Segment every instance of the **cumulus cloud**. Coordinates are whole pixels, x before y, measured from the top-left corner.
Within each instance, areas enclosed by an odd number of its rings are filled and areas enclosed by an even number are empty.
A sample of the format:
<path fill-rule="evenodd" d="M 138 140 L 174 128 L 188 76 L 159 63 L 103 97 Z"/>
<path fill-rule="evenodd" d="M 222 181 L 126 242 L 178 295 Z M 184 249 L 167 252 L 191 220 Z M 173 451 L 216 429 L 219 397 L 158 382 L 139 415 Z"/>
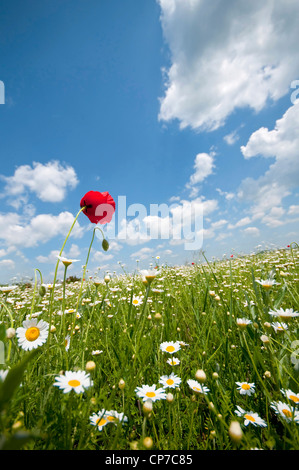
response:
<path fill-rule="evenodd" d="M 206 178 L 212 174 L 215 166 L 214 163 L 214 154 L 213 152 L 209 154 L 207 153 L 201 153 L 197 154 L 194 163 L 194 171 L 190 178 L 189 182 L 186 184 L 186 188 L 191 190 L 190 197 L 195 197 L 198 193 L 198 187 L 195 186 L 203 182 Z"/>
<path fill-rule="evenodd" d="M 147 214 L 146 210 L 143 211 L 138 209 L 139 215 L 132 220 L 122 219 L 119 225 L 119 231 L 116 239 L 130 245 L 136 245 L 146 243 L 153 239 L 166 239 L 175 244 L 184 243 L 185 240 L 190 240 L 198 233 L 203 233 L 202 229 L 204 218 L 213 212 L 218 208 L 218 201 L 215 199 L 206 199 L 203 197 L 198 197 L 192 200 L 180 200 L 170 205 L 163 204 L 159 205 L 160 213 L 153 213 Z"/>
<path fill-rule="evenodd" d="M 15 268 L 15 262 L 13 260 L 9 259 L 5 259 L 0 261 L 0 267 L 5 269 L 6 270 L 11 270 Z"/>
<path fill-rule="evenodd" d="M 151 256 L 152 256 L 154 250 L 152 248 L 146 247 L 144 247 L 139 250 L 131 254 L 130 257 L 133 259 L 144 260 Z"/>
<path fill-rule="evenodd" d="M 15 213 L 0 214 L 0 239 L 4 241 L 7 246 L 17 246 L 26 248 L 38 246 L 41 243 L 45 243 L 55 237 L 60 235 L 65 236 L 74 220 L 74 216 L 69 212 L 62 212 L 56 216 L 51 214 L 41 214 L 34 217 L 28 222 L 23 220 L 21 216 Z M 77 221 L 74 227 L 71 236 L 78 238 L 83 235 L 83 230 Z"/>
<path fill-rule="evenodd" d="M 297 26 L 299 17 L 299 3 L 295 0 L 282 1 L 278 0 L 230 0 L 229 7 L 226 0 L 157 0 L 161 9 L 161 21 L 164 37 L 170 51 L 170 66 L 164 71 L 165 81 L 165 93 L 160 102 L 159 119 L 165 122 L 178 119 L 181 129 L 189 126 L 194 129 L 213 131 L 223 125 L 229 115 L 239 108 L 250 108 L 258 113 L 271 100 L 275 101 L 289 92 L 291 82 L 297 77 L 299 65 Z"/>
<path fill-rule="evenodd" d="M 246 178 L 242 183 L 238 194 L 241 201 L 247 201 L 252 204 L 251 211 L 253 219 L 258 219 L 270 226 L 277 226 L 281 223 L 280 219 L 284 212 L 282 205 L 283 200 L 298 186 L 299 176 L 299 136 L 298 132 L 299 124 L 299 106 L 296 104 L 287 109 L 282 118 L 277 120 L 274 129 L 270 130 L 264 127 L 260 128 L 251 135 L 246 145 L 242 146 L 241 150 L 245 158 L 261 157 L 269 159 L 271 163 L 268 169 L 263 175 L 256 179 L 252 178 Z"/>
<path fill-rule="evenodd" d="M 256 227 L 255 227 L 251 226 L 253 227 L 248 227 L 242 231 L 245 233 L 245 234 L 256 237 L 257 236 L 259 236 L 260 232 L 260 230 Z"/>
<path fill-rule="evenodd" d="M 75 170 L 70 166 L 63 166 L 58 161 L 54 161 L 44 164 L 34 161 L 32 167 L 29 165 L 22 165 L 16 168 L 13 176 L 8 177 L 2 176 L 1 178 L 5 183 L 4 194 L 1 196 L 10 196 L 12 205 L 20 203 L 26 203 L 27 199 L 26 195 L 28 192 L 33 193 L 43 202 L 60 202 L 65 198 L 68 187 L 72 189 L 77 186 L 78 182 L 77 176 Z"/>

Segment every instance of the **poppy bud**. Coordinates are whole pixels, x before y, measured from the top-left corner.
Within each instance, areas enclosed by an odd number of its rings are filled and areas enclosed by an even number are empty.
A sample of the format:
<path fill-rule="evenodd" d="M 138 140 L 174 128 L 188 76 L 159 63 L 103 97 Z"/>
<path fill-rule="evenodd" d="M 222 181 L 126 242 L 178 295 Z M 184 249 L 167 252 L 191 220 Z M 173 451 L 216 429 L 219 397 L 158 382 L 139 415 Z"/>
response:
<path fill-rule="evenodd" d="M 40 297 L 44 297 L 44 296 L 46 293 L 46 287 L 43 285 L 42 284 L 39 288 L 39 293 Z"/>
<path fill-rule="evenodd" d="M 102 247 L 104 251 L 108 251 L 109 247 L 109 244 L 107 240 L 105 239 L 103 239 L 102 246 Z"/>

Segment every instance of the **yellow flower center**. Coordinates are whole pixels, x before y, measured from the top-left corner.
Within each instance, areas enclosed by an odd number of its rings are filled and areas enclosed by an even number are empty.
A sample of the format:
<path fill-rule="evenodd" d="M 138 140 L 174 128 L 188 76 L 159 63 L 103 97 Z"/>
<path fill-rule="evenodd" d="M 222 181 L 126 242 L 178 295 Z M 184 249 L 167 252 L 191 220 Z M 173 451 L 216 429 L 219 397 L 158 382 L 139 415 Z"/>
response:
<path fill-rule="evenodd" d="M 248 414 L 246 414 L 244 415 L 246 419 L 252 422 L 255 422 L 255 418 L 252 416 Z"/>
<path fill-rule="evenodd" d="M 156 393 L 154 392 L 147 392 L 146 395 L 147 397 L 152 398 L 156 396 Z"/>
<path fill-rule="evenodd" d="M 134 299 L 133 302 L 133 304 L 138 304 L 138 299 Z"/>
<path fill-rule="evenodd" d="M 96 422 L 96 423 L 98 426 L 102 426 L 107 423 L 107 419 L 103 418 L 99 418 Z"/>
<path fill-rule="evenodd" d="M 72 264 L 72 261 L 67 260 L 63 260 L 65 261 L 62 261 L 65 267 L 67 267 Z"/>
<path fill-rule="evenodd" d="M 80 385 L 80 381 L 77 380 L 77 379 L 73 379 L 68 381 L 68 385 L 70 385 L 72 387 L 76 387 Z"/>
<path fill-rule="evenodd" d="M 174 384 L 174 380 L 172 379 L 167 379 L 166 382 L 168 385 L 173 385 Z"/>
<path fill-rule="evenodd" d="M 117 418 L 112 416 L 108 416 L 107 419 L 108 421 L 112 422 L 117 420 Z"/>
<path fill-rule="evenodd" d="M 282 409 L 282 411 L 286 417 L 291 418 L 292 416 L 292 414 L 290 410 L 286 409 Z"/>
<path fill-rule="evenodd" d="M 25 333 L 25 336 L 28 341 L 34 341 L 39 337 L 40 333 L 40 332 L 39 328 L 35 327 L 31 327 L 27 329 Z"/>
<path fill-rule="evenodd" d="M 250 385 L 246 384 L 242 384 L 241 388 L 244 390 L 249 390 L 250 389 Z"/>
<path fill-rule="evenodd" d="M 194 385 L 193 390 L 197 392 L 201 392 L 201 389 L 195 386 Z"/>
<path fill-rule="evenodd" d="M 295 395 L 290 395 L 289 398 L 293 401 L 297 403 L 298 401 L 299 403 L 299 398 Z"/>
<path fill-rule="evenodd" d="M 170 345 L 166 347 L 166 351 L 169 352 L 173 352 L 175 350 L 174 346 Z"/>

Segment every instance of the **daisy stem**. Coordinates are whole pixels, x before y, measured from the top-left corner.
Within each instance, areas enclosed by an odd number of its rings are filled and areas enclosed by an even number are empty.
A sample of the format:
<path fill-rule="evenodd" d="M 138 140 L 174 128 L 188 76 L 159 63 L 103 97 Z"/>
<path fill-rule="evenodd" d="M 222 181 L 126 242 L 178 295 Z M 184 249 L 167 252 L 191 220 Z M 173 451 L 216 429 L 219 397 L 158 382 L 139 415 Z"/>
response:
<path fill-rule="evenodd" d="M 92 246 L 94 239 L 96 229 L 100 230 L 102 233 L 104 239 L 104 235 L 103 232 L 99 227 L 95 227 L 93 230 L 93 233 L 86 260 L 83 271 L 83 275 L 82 278 L 79 292 L 78 297 L 77 303 L 76 312 L 78 312 L 79 304 L 81 299 L 83 287 L 84 279 L 85 281 L 86 271 L 89 259 Z M 76 318 L 76 315 L 74 315 L 74 318 L 71 330 L 73 332 L 74 330 Z M 71 346 L 71 342 L 72 342 L 70 338 L 70 348 Z"/>
<path fill-rule="evenodd" d="M 192 410 L 191 422 L 190 425 L 188 437 L 187 446 L 187 450 L 191 449 L 190 448 L 190 444 L 191 436 L 193 429 L 192 430 L 193 426 L 194 416 L 196 411 L 196 407 L 197 405 L 196 403 Z"/>
<path fill-rule="evenodd" d="M 138 353 L 139 348 L 139 344 L 142 337 L 145 321 L 145 311 L 150 290 L 150 284 L 148 284 L 146 291 L 145 301 L 144 302 L 143 307 L 138 324 L 137 323 L 136 331 L 139 332 L 139 336 L 137 340 L 137 342 L 136 349 Z M 140 325 L 141 321 L 143 323 Z"/>
<path fill-rule="evenodd" d="M 271 398 L 271 397 L 263 381 L 258 372 L 256 365 L 252 356 L 250 350 L 248 346 L 244 332 L 242 332 L 243 339 L 245 343 L 247 351 L 253 366 L 256 374 L 265 392 L 265 394 L 270 400 Z"/>
<path fill-rule="evenodd" d="M 12 313 L 11 313 L 9 308 L 4 304 L 6 303 L 1 302 L 1 304 L 5 309 L 7 311 L 10 318 L 10 324 L 11 328 L 13 328 L 13 324 L 14 320 L 13 321 Z M 10 359 L 11 348 L 12 344 L 12 340 L 10 339 L 9 341 L 9 345 L 8 352 L 6 360 L 8 362 Z"/>
<path fill-rule="evenodd" d="M 51 329 L 52 316 L 53 310 L 54 290 L 57 277 L 58 268 L 60 260 L 58 257 L 58 260 L 56 264 L 53 282 L 50 299 L 49 308 L 49 325 Z M 59 258 L 62 254 L 64 248 L 69 237 L 78 218 L 80 214 L 86 207 L 87 206 L 83 206 L 79 211 L 74 219 L 74 220 L 65 239 L 60 251 L 59 256 Z M 50 356 L 49 352 L 51 337 L 50 333 L 48 336 L 48 351 L 47 355 L 48 359 L 48 367 L 49 365 Z"/>
<path fill-rule="evenodd" d="M 38 271 L 40 275 L 41 279 L 41 285 L 43 281 L 42 279 L 42 275 L 39 269 L 35 268 L 35 282 L 33 296 L 31 305 L 31 309 L 29 318 L 31 319 L 33 311 L 34 304 L 36 291 L 37 282 L 37 278 L 36 271 Z"/>
<path fill-rule="evenodd" d="M 144 440 L 146 436 L 146 428 L 147 416 L 144 416 L 142 427 L 142 440 Z"/>

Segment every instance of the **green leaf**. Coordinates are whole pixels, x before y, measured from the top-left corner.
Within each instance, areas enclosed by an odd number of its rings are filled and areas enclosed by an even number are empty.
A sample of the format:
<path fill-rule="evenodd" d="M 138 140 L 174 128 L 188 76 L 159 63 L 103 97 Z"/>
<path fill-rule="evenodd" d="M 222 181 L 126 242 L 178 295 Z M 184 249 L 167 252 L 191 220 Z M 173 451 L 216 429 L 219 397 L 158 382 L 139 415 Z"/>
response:
<path fill-rule="evenodd" d="M 22 380 L 24 372 L 29 361 L 33 359 L 39 351 L 37 348 L 25 356 L 22 361 L 14 367 L 10 369 L 4 381 L 0 385 L 0 410 L 2 410 L 7 404 L 11 398 L 17 388 L 20 384 Z"/>
<path fill-rule="evenodd" d="M 2 323 L 0 325 L 0 341 L 4 341 L 4 340 L 6 337 L 6 330 L 5 325 L 6 324 Z"/>

